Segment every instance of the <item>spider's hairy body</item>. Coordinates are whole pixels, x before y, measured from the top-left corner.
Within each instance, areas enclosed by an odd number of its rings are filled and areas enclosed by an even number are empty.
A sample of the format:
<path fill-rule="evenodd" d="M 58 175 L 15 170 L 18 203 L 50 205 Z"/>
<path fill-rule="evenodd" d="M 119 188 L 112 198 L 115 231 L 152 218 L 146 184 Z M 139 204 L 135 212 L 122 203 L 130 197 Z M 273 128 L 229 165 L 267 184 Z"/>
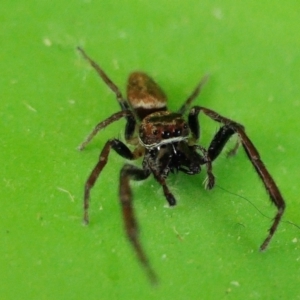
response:
<path fill-rule="evenodd" d="M 111 148 L 125 159 L 132 160 L 143 157 L 142 168 L 126 163 L 121 170 L 120 175 L 119 195 L 126 234 L 140 262 L 145 269 L 150 280 L 155 283 L 158 279 L 150 264 L 139 239 L 138 228 L 133 208 L 130 181 L 135 180 L 139 181 L 148 178 L 151 174 L 162 188 L 164 195 L 170 206 L 174 206 L 177 201 L 169 189 L 166 182 L 169 173 L 180 172 L 190 175 L 196 175 L 201 171 L 202 165 L 206 165 L 207 179 L 205 185 L 206 189 L 213 189 L 215 182 L 215 178 L 212 172 L 212 162 L 217 158 L 232 135 L 237 134 L 238 142 L 229 154 L 235 154 L 239 145 L 243 147 L 256 172 L 261 179 L 272 202 L 276 206 L 277 211 L 268 235 L 259 249 L 265 250 L 273 236 L 279 224 L 285 209 L 285 202 L 276 184 L 263 163 L 257 150 L 247 135 L 243 126 L 236 122 L 220 115 L 214 111 L 201 106 L 189 107 L 199 94 L 208 77 L 203 78 L 177 112 L 170 112 L 167 108 L 167 98 L 164 92 L 152 78 L 143 72 L 134 72 L 129 75 L 127 86 L 127 100 L 123 96 L 119 89 L 110 79 L 98 64 L 91 59 L 82 49 L 77 48 L 99 74 L 101 78 L 115 94 L 121 110 L 98 124 L 78 149 L 83 149 L 101 129 L 122 118 L 126 118 L 125 135 L 126 144 L 115 138 L 107 141 L 104 145 L 97 163 L 86 182 L 84 192 L 84 222 L 89 223 L 88 210 L 89 206 L 90 192 L 100 174 L 107 163 Z M 200 136 L 199 116 L 200 112 L 217 122 L 221 124 L 221 126 L 206 149 L 198 143 Z M 132 151 L 127 145 L 134 146 Z"/>
<path fill-rule="evenodd" d="M 179 142 L 188 139 L 190 132 L 187 123 L 180 114 L 176 113 L 172 113 L 168 111 L 157 111 L 159 112 L 152 113 L 144 118 L 139 128 L 139 140 L 142 146 L 148 149 L 152 149 L 167 144 Z"/>

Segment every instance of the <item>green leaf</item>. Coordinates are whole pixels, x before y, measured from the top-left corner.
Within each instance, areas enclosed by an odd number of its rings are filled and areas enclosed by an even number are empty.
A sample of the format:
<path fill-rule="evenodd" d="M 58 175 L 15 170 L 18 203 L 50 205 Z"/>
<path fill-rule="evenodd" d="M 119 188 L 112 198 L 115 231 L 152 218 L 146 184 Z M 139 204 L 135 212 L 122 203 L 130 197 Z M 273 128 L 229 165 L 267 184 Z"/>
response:
<path fill-rule="evenodd" d="M 141 233 L 141 240 L 161 282 L 156 289 L 150 285 L 124 234 L 118 196 L 118 177 L 124 160 L 113 153 L 91 194 L 90 226 L 82 226 L 82 202 L 84 184 L 108 138 L 123 136 L 125 122 L 121 120 L 102 131 L 82 153 L 75 149 L 97 123 L 120 109 L 113 94 L 76 50 L 79 45 L 96 60 L 125 94 L 127 75 L 134 70 L 142 70 L 154 77 L 168 95 L 170 110 L 177 110 L 205 73 L 210 73 L 210 78 L 197 102 L 243 124 L 288 203 L 284 219 L 299 224 L 299 145 L 300 65 L 299 2 L 294 0 L 284 3 L 278 0 L 261 2 L 245 1 L 134 1 L 5 1 L 1 3 L 0 50 L 1 71 L 0 82 L 1 187 L 0 250 L 0 299 L 296 299 L 300 298 L 299 279 L 299 229 L 287 223 L 281 223 L 267 251 L 261 254 L 258 250 L 272 221 L 263 216 L 245 200 L 230 193 L 245 197 L 267 216 L 273 218 L 276 210 L 270 202 L 261 182 L 241 149 L 235 158 L 226 159 L 223 153 L 213 166 L 218 186 L 212 191 L 205 191 L 202 184 L 205 177 L 205 169 L 199 176 L 171 175 L 167 183 L 179 202 L 175 208 L 168 208 L 161 189 L 153 178 L 139 184 L 132 184 L 135 208 Z M 201 115 L 201 144 L 207 146 L 219 126 Z"/>

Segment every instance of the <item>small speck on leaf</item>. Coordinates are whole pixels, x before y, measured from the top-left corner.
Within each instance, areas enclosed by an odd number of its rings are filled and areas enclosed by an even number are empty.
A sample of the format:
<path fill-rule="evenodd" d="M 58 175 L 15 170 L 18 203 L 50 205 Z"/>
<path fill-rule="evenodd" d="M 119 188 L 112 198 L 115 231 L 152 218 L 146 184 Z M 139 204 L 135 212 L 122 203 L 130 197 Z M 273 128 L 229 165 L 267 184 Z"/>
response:
<path fill-rule="evenodd" d="M 52 46 L 52 41 L 48 38 L 44 38 L 43 41 L 44 45 L 48 47 Z"/>

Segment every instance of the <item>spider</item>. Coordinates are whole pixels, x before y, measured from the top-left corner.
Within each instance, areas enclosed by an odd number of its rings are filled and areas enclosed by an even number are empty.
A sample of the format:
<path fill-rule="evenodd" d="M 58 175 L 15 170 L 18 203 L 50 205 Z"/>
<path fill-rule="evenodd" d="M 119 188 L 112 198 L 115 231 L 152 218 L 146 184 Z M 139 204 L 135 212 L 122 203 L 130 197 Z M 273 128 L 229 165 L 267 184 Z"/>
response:
<path fill-rule="evenodd" d="M 139 181 L 144 180 L 152 174 L 156 181 L 161 185 L 165 197 L 170 206 L 174 206 L 177 201 L 167 185 L 166 180 L 169 174 L 180 171 L 189 175 L 195 175 L 200 173 L 202 166 L 206 167 L 207 177 L 205 183 L 206 189 L 213 189 L 215 182 L 215 178 L 212 172 L 212 163 L 219 155 L 230 137 L 237 133 L 238 140 L 235 146 L 228 154 L 234 155 L 241 144 L 254 168 L 261 179 L 272 202 L 276 206 L 277 211 L 267 236 L 260 247 L 262 251 L 266 249 L 276 230 L 284 213 L 285 202 L 276 184 L 263 163 L 257 150 L 246 133 L 243 125 L 220 115 L 213 110 L 200 106 L 189 107 L 199 94 L 208 77 L 203 78 L 177 112 L 171 112 L 166 108 L 167 100 L 164 92 L 153 79 L 143 72 L 134 72 L 129 75 L 127 86 L 127 99 L 125 99 L 119 89 L 110 79 L 98 64 L 89 57 L 82 48 L 78 47 L 79 51 L 97 72 L 105 83 L 114 93 L 122 110 L 117 112 L 98 124 L 78 148 L 82 151 L 86 146 L 99 131 L 114 122 L 122 118 L 126 118 L 125 135 L 126 144 L 115 138 L 108 140 L 103 147 L 96 165 L 85 183 L 84 194 L 84 223 L 89 224 L 89 216 L 88 212 L 90 195 L 91 190 L 107 162 L 111 149 L 127 160 L 135 160 L 143 156 L 142 168 L 126 163 L 120 171 L 119 195 L 125 229 L 128 238 L 140 262 L 144 268 L 151 282 L 157 282 L 157 277 L 149 262 L 144 250 L 139 240 L 138 227 L 132 204 L 132 195 L 130 185 L 130 180 Z M 200 127 L 198 116 L 201 112 L 221 125 L 207 149 L 197 143 L 200 137 Z M 125 144 L 135 146 L 133 151 Z M 187 119 L 183 116 L 188 113 Z"/>

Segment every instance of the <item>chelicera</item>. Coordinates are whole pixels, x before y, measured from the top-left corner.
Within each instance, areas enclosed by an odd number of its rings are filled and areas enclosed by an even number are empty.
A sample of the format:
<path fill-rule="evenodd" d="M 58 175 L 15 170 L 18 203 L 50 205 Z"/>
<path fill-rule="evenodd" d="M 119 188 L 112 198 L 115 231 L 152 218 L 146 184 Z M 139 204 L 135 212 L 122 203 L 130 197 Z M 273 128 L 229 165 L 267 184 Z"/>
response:
<path fill-rule="evenodd" d="M 157 277 L 149 262 L 139 239 L 137 222 L 135 216 L 132 203 L 132 195 L 130 185 L 130 180 L 139 181 L 144 180 L 152 174 L 155 179 L 162 187 L 164 195 L 170 206 L 174 206 L 177 201 L 167 185 L 166 180 L 169 174 L 180 171 L 189 175 L 195 175 L 201 172 L 202 166 L 206 166 L 207 178 L 204 185 L 208 189 L 213 189 L 215 182 L 215 178 L 212 172 L 212 163 L 219 155 L 230 137 L 236 134 L 239 140 L 229 154 L 235 154 L 240 144 L 244 149 L 257 174 L 261 179 L 272 202 L 276 206 L 277 211 L 267 236 L 259 248 L 265 251 L 279 224 L 285 209 L 285 202 L 276 184 L 263 163 L 257 150 L 246 133 L 243 125 L 220 115 L 216 112 L 201 106 L 189 107 L 199 94 L 208 77 L 203 78 L 177 112 L 170 112 L 166 107 L 167 102 L 166 95 L 153 79 L 143 72 L 134 72 L 128 77 L 127 92 L 127 99 L 123 97 L 119 89 L 109 78 L 97 63 L 92 60 L 82 49 L 78 48 L 84 57 L 98 73 L 102 79 L 115 94 L 121 110 L 98 124 L 79 147 L 81 151 L 101 129 L 122 118 L 126 118 L 125 135 L 126 144 L 115 138 L 109 140 L 105 143 L 97 163 L 86 182 L 84 190 L 84 221 L 87 225 L 89 221 L 88 211 L 89 207 L 90 192 L 107 162 L 111 148 L 126 160 L 133 160 L 143 157 L 142 168 L 126 163 L 120 171 L 119 184 L 119 195 L 125 229 L 128 238 L 140 262 L 146 271 L 151 281 L 155 282 Z M 207 149 L 197 143 L 200 137 L 200 126 L 198 117 L 201 112 L 221 125 Z M 133 147 L 132 151 L 129 146 Z"/>

